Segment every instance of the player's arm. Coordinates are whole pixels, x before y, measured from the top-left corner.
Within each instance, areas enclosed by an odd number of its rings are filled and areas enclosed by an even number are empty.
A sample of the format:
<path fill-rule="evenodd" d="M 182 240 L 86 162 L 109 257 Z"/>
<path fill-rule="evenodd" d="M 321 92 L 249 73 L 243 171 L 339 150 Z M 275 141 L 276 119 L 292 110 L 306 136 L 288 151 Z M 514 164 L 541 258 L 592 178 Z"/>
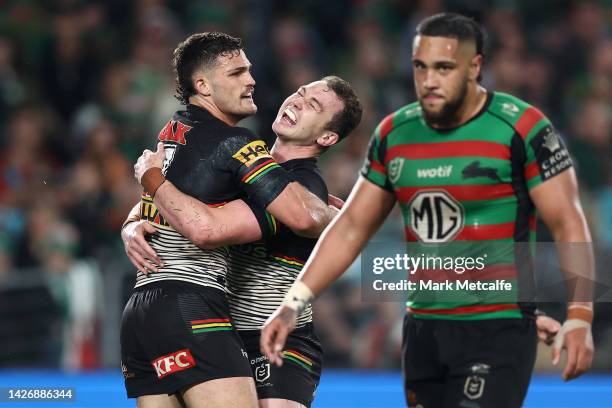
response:
<path fill-rule="evenodd" d="M 595 279 L 594 258 L 591 245 L 591 238 L 584 214 L 579 200 L 577 180 L 573 169 L 569 169 L 543 182 L 530 190 L 530 195 L 541 217 L 551 232 L 558 247 L 559 262 L 565 276 L 569 296 L 567 318 L 556 340 L 556 346 L 553 350 L 553 363 L 558 363 L 561 349 L 566 348 L 568 353 L 568 360 L 562 376 L 566 380 L 576 378 L 590 368 L 594 351 L 591 329 L 593 317 L 593 283 Z"/>
<path fill-rule="evenodd" d="M 182 192 L 160 174 L 165 155 L 163 143 L 159 142 L 155 153 L 146 149 L 138 160 L 134 167 L 136 178 L 152 196 L 155 205 L 165 219 L 172 227 L 199 247 L 210 249 L 225 245 L 245 243 L 255 241 L 262 237 L 262 231 L 259 221 L 245 202 L 241 200 L 235 200 L 219 208 L 212 208 L 198 200 Z"/>
<path fill-rule="evenodd" d="M 265 209 L 283 224 L 299 235 L 311 238 L 317 238 L 338 213 L 338 209 L 325 203 L 314 194 L 309 191 L 297 182 L 291 182 Z"/>
<path fill-rule="evenodd" d="M 555 339 L 553 350 L 553 364 L 558 363 L 561 351 L 566 348 L 568 359 L 562 376 L 566 380 L 573 379 L 585 372 L 591 365 L 594 350 L 591 329 L 593 314 L 594 259 L 591 246 L 591 238 L 579 200 L 578 187 L 570 156 L 563 140 L 547 118 L 538 110 L 531 107 L 527 119 L 517 131 L 524 143 L 524 174 L 530 197 L 544 222 L 549 228 L 556 242 L 560 265 L 565 276 L 568 295 L 568 308 L 567 317 Z"/>
<path fill-rule="evenodd" d="M 154 203 L 167 222 L 177 231 L 201 248 L 210 249 L 225 245 L 238 244 L 252 242 L 261 239 L 262 233 L 259 222 L 247 204 L 241 200 L 234 200 L 219 208 L 212 208 L 198 200 L 180 191 L 171 182 L 166 181 L 158 188 L 154 198 Z"/>
<path fill-rule="evenodd" d="M 298 183 L 292 181 L 288 172 L 275 162 L 268 150 L 264 141 L 255 139 L 254 135 L 245 129 L 236 129 L 236 135 L 225 140 L 220 147 L 220 151 L 224 160 L 219 162 L 219 168 L 232 174 L 237 185 L 247 194 L 250 199 L 260 207 L 264 208 L 283 224 L 297 234 L 306 237 L 318 237 L 323 230 L 335 216 L 336 212 L 320 199 Z"/>
<path fill-rule="evenodd" d="M 295 325 L 295 320 L 306 304 L 338 278 L 353 262 L 363 247 L 383 222 L 393 207 L 396 197 L 390 192 L 360 177 L 339 215 L 322 235 L 297 280 L 288 293 L 283 304 L 269 319 L 262 332 L 261 344 L 262 352 L 267 355 L 271 362 L 282 365 L 282 358 L 280 354 L 286 337 Z"/>
<path fill-rule="evenodd" d="M 252 242 L 271 233 L 266 215 L 260 211 L 255 215 L 250 207 L 243 200 L 235 200 L 219 208 L 211 208 L 200 201 L 180 191 L 160 174 L 164 158 L 163 144 L 159 142 L 156 153 L 146 150 L 135 165 L 135 176 L 147 191 L 152 192 L 154 203 L 169 224 L 192 242 L 202 248 L 215 248 L 219 246 Z M 300 195 L 302 190 L 307 192 L 306 201 L 314 203 L 306 208 L 318 208 L 320 203 L 326 209 L 322 215 L 315 214 L 318 218 L 317 223 L 309 223 L 303 219 L 309 218 L 293 208 L 283 209 L 275 212 L 281 213 L 292 211 L 290 215 L 294 220 L 293 227 L 297 229 L 302 228 L 301 232 L 317 233 L 329 223 L 338 210 L 329 208 L 313 194 L 298 185 L 296 190 Z M 287 194 L 293 191 L 297 183 L 290 183 L 269 206 L 281 205 Z M 271 185 L 269 183 L 260 190 L 268 192 L 279 184 Z"/>
<path fill-rule="evenodd" d="M 141 272 L 146 274 L 149 270 L 153 271 L 157 271 L 157 267 L 161 265 L 162 261 L 145 239 L 146 235 L 155 233 L 156 229 L 148 221 L 140 219 L 140 212 L 141 202 L 137 202 L 128 215 L 122 226 L 121 232 L 121 236 L 126 254 L 131 263 Z"/>

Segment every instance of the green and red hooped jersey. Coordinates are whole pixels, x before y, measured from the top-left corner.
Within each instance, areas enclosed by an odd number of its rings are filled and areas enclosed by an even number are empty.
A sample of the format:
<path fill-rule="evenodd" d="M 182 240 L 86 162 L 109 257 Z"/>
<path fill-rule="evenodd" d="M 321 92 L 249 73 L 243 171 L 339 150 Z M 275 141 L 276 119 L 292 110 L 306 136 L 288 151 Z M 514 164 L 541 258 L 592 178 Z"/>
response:
<path fill-rule="evenodd" d="M 469 279 L 478 280 L 504 279 L 513 283 L 513 301 L 497 302 L 495 292 L 477 301 L 467 293 L 456 293 L 442 302 L 420 300 L 419 292 L 409 294 L 408 310 L 416 317 L 429 318 L 458 319 L 519 318 L 534 307 L 518 302 L 520 287 L 533 287 L 534 278 L 532 268 L 517 267 L 516 253 L 512 249 L 499 252 L 499 248 L 512 248 L 514 242 L 529 242 L 535 239 L 535 207 L 529 196 L 529 190 L 571 167 L 572 163 L 567 149 L 548 119 L 536 108 L 510 95 L 491 91 L 483 108 L 476 116 L 461 126 L 452 129 L 436 130 L 427 125 L 418 102 L 412 103 L 385 117 L 375 130 L 361 174 L 369 181 L 394 194 L 403 213 L 405 237 L 408 242 L 434 243 L 463 242 L 475 243 L 479 253 L 490 251 L 488 266 L 480 275 L 472 273 Z"/>

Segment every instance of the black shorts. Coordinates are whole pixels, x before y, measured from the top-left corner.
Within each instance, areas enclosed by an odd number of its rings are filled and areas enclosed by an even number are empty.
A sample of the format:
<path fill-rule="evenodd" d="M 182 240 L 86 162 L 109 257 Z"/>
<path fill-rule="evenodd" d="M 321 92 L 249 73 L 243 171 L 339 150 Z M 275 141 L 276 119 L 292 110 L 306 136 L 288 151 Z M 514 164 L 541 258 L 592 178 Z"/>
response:
<path fill-rule="evenodd" d="M 402 358 L 406 399 L 408 407 L 437 408 L 456 407 L 473 408 L 516 408 L 521 407 L 527 391 L 535 360 L 537 343 L 537 335 L 535 322 L 532 318 L 514 319 L 500 319 L 465 321 L 421 319 L 407 315 L 404 320 L 403 335 Z"/>
<path fill-rule="evenodd" d="M 238 331 L 244 342 L 248 353 L 259 399 L 275 398 L 291 400 L 310 408 L 314 395 L 320 379 L 322 364 L 322 351 L 320 343 L 313 330 L 313 325 L 311 323 L 296 329 L 288 336 L 283 352 L 283 363 L 282 368 L 269 363 L 267 357 L 260 352 L 260 330 Z"/>
<path fill-rule="evenodd" d="M 124 309 L 121 327 L 121 362 L 128 397 L 133 398 L 144 395 L 163 394 L 173 394 L 189 386 L 214 379 L 233 377 L 251 377 L 251 371 L 244 346 L 232 324 L 225 294 L 219 290 L 176 281 L 165 281 L 145 285 L 135 289 Z"/>

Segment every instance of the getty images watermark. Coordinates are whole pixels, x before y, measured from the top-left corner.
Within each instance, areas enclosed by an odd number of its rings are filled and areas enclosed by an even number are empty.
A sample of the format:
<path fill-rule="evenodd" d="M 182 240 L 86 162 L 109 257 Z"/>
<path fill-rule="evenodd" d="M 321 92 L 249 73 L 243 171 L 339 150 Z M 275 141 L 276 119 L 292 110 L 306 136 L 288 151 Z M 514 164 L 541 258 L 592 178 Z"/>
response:
<path fill-rule="evenodd" d="M 375 257 L 372 261 L 372 274 L 380 275 L 387 271 L 404 271 L 410 276 L 414 276 L 420 271 L 425 273 L 435 271 L 453 272 L 458 275 L 463 275 L 467 273 L 466 277 L 475 271 L 485 271 L 487 254 L 475 257 L 467 256 L 429 256 L 422 254 L 414 257 L 405 253 L 387 257 Z M 372 284 L 372 288 L 377 291 L 416 290 L 424 291 L 481 290 L 506 290 L 510 292 L 513 288 L 512 283 L 504 279 L 482 280 L 459 279 L 455 280 L 446 278 L 442 281 L 422 278 L 413 280 L 406 278 L 396 282 L 388 282 L 382 279 L 375 279 Z"/>
<path fill-rule="evenodd" d="M 574 299 L 581 300 L 612 301 L 612 278 L 606 274 L 595 277 L 586 274 L 587 268 L 580 267 L 582 257 L 587 263 L 589 253 L 593 250 L 590 245 L 578 244 L 559 245 L 554 243 L 478 242 L 462 241 L 439 244 L 403 243 L 399 242 L 369 243 L 361 255 L 362 298 L 367 301 L 405 301 L 475 303 L 555 302 L 566 300 L 568 291 L 572 292 Z M 575 265 L 575 270 L 569 274 L 558 265 L 559 253 L 566 258 L 570 257 L 573 261 L 564 263 Z"/>

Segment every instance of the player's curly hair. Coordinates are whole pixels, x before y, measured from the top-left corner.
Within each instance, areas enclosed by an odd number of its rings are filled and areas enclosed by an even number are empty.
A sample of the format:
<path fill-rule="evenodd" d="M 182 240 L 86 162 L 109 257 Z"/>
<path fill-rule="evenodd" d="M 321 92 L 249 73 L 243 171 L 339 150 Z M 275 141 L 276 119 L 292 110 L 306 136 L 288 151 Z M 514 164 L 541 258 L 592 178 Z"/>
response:
<path fill-rule="evenodd" d="M 197 69 L 205 69 L 215 63 L 219 56 L 231 52 L 242 49 L 241 39 L 219 32 L 206 32 L 192 35 L 178 45 L 174 52 L 172 64 L 175 76 L 175 82 L 176 90 L 175 97 L 184 105 L 188 104 L 189 97 L 196 93 L 193 83 L 192 76 Z"/>
<path fill-rule="evenodd" d="M 343 103 L 344 107 L 341 111 L 335 114 L 325 128 L 338 134 L 340 140 L 347 136 L 354 130 L 361 121 L 362 113 L 362 106 L 359 99 L 349 83 L 343 79 L 337 76 L 327 76 L 322 79 Z"/>

